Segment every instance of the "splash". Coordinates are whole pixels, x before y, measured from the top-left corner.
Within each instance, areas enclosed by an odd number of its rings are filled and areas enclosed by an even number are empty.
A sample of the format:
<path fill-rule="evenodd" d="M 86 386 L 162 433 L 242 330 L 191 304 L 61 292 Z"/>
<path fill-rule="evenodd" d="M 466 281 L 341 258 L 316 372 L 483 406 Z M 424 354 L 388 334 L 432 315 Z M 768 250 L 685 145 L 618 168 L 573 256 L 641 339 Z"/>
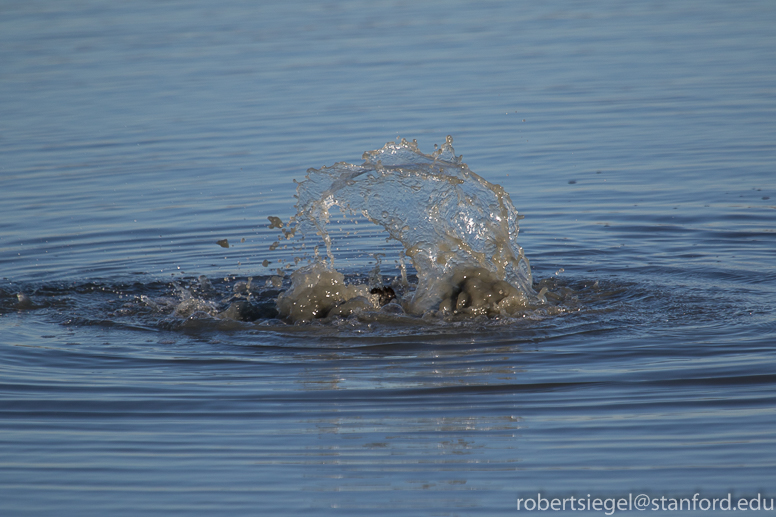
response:
<path fill-rule="evenodd" d="M 287 238 L 319 236 L 325 246 L 327 257 L 317 257 L 313 264 L 293 273 L 291 287 L 277 299 L 280 315 L 295 322 L 340 313 L 339 307 L 346 304 L 375 308 L 380 304 L 369 298 L 366 286 L 348 286 L 336 266 L 330 229 L 332 208 L 337 207 L 342 213 L 361 216 L 384 229 L 388 236 L 402 245 L 404 255 L 409 258 L 417 273 L 417 284 L 408 287 L 399 301 L 406 313 L 420 315 L 431 311 L 469 315 L 489 315 L 509 314 L 545 303 L 544 292 L 534 292 L 529 261 L 516 241 L 520 216 L 502 187 L 491 183 L 471 171 L 453 149 L 452 136 L 430 154 L 421 153 L 415 141 L 388 142 L 382 149 L 363 153 L 364 164 L 358 165 L 341 162 L 329 167 L 310 169 L 297 189 L 297 213 L 289 223 L 293 230 L 284 232 Z M 407 285 L 406 274 L 402 270 L 403 284 Z"/>

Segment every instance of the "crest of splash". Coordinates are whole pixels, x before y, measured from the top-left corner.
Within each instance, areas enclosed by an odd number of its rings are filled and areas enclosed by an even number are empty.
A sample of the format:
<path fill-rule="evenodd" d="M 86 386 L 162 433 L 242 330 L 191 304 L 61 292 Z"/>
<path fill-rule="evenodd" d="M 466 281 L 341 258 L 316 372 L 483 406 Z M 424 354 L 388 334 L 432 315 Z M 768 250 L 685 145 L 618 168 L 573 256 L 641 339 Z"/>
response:
<path fill-rule="evenodd" d="M 456 296 L 460 295 L 462 282 L 474 275 L 490 286 L 510 284 L 509 294 L 524 304 L 540 303 L 540 297 L 534 292 L 529 262 L 516 240 L 520 216 L 502 187 L 491 183 L 471 171 L 452 148 L 452 137 L 448 136 L 446 143 L 430 154 L 420 152 L 415 141 L 389 142 L 381 149 L 364 153 L 364 164 L 357 165 L 341 162 L 329 167 L 310 170 L 297 189 L 296 236 L 319 234 L 325 244 L 329 267 L 332 271 L 336 262 L 328 229 L 331 209 L 336 206 L 343 212 L 362 215 L 372 222 L 383 227 L 390 237 L 400 242 L 417 271 L 418 282 L 412 297 L 405 305 L 413 314 L 444 307 L 444 300 L 452 297 L 452 310 L 456 307 Z M 311 284 L 310 275 L 299 270 L 298 283 Z"/>

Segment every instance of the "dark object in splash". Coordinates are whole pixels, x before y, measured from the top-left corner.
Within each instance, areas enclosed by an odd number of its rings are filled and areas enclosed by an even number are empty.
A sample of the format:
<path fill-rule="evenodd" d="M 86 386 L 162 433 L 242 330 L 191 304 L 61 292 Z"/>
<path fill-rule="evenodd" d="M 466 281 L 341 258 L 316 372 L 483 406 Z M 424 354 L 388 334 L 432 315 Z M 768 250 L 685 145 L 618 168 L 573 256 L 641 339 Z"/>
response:
<path fill-rule="evenodd" d="M 396 298 L 396 295 L 393 289 L 389 286 L 385 286 L 378 288 L 373 288 L 370 290 L 370 294 L 375 294 L 379 295 L 379 303 L 381 307 L 387 304 L 392 300 Z"/>
<path fill-rule="evenodd" d="M 219 316 L 225 319 L 230 319 L 240 321 L 253 321 L 261 319 L 277 318 L 278 312 L 272 303 L 253 304 L 244 300 L 239 300 L 230 304 L 229 308 L 219 314 Z"/>

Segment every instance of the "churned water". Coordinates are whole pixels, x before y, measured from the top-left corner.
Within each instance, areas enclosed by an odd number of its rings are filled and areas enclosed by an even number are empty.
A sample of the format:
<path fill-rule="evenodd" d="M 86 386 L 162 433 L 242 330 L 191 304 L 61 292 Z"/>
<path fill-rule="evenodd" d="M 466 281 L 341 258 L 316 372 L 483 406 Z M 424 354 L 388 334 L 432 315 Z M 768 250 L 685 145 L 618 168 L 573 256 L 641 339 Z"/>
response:
<path fill-rule="evenodd" d="M 540 500 L 576 498 L 578 506 L 550 514 L 604 513 L 578 500 L 632 499 L 643 493 L 671 514 L 671 499 L 721 499 L 714 508 L 672 512 L 705 515 L 760 496 L 765 514 L 776 495 L 776 27 L 776 4 L 707 2 L 356 2 L 5 2 L 0 8 L 0 508 L 4 515 L 514 515 Z"/>

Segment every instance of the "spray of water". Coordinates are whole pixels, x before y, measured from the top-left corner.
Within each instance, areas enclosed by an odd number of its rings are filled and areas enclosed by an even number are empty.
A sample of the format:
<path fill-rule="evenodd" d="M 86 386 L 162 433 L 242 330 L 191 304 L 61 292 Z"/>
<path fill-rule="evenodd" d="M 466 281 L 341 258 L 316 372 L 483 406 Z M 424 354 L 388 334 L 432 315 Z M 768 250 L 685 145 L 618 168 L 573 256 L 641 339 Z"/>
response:
<path fill-rule="evenodd" d="M 364 153 L 362 165 L 341 162 L 329 167 L 310 169 L 297 189 L 297 212 L 284 235 L 304 239 L 314 235 L 322 240 L 326 250 L 326 257 L 316 257 L 312 264 L 296 271 L 291 278 L 292 286 L 277 299 L 281 317 L 297 321 L 379 307 L 379 300 L 363 285 L 348 285 L 342 273 L 337 270 L 330 229 L 332 208 L 336 207 L 344 213 L 362 216 L 383 228 L 389 237 L 402 245 L 404 255 L 410 259 L 417 273 L 417 283 L 409 287 L 399 301 L 405 313 L 418 315 L 434 311 L 466 315 L 509 315 L 545 303 L 544 294 L 533 291 L 530 265 L 517 241 L 519 215 L 503 188 L 487 181 L 470 170 L 453 149 L 449 135 L 446 142 L 429 154 L 420 153 L 416 142 L 403 139 L 388 143 L 381 149 Z"/>

